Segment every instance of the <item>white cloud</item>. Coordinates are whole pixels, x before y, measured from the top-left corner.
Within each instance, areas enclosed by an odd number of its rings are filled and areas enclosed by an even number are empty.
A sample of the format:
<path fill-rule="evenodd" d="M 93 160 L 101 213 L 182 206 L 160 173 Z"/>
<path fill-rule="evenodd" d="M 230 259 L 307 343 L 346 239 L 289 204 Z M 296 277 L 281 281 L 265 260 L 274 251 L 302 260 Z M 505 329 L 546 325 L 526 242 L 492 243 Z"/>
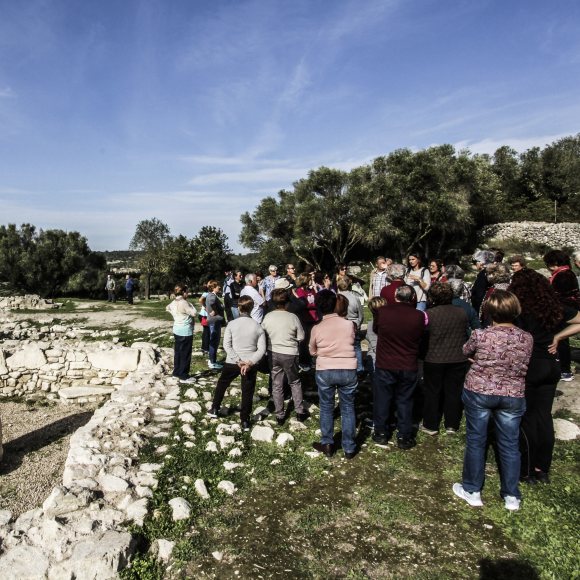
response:
<path fill-rule="evenodd" d="M 477 141 L 473 141 L 465 140 L 455 143 L 456 150 L 465 149 L 469 149 L 472 153 L 483 154 L 492 154 L 501 146 L 509 146 L 519 152 L 522 152 L 533 147 L 538 147 L 542 148 L 551 143 L 569 135 L 569 133 L 563 134 L 537 136 L 533 136 L 525 138 L 516 138 L 512 137 L 498 138 L 487 138 Z"/>
<path fill-rule="evenodd" d="M 15 98 L 16 94 L 11 87 L 3 87 L 5 88 L 0 88 L 0 98 Z"/>

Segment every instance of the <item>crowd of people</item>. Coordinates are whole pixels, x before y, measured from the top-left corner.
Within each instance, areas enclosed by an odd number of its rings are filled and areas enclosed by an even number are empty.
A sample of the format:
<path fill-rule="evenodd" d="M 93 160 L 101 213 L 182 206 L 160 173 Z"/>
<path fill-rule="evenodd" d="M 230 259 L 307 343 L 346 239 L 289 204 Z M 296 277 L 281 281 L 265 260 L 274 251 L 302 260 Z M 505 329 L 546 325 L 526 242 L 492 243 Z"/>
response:
<path fill-rule="evenodd" d="M 520 509 L 520 484 L 549 483 L 554 437 L 551 409 L 558 382 L 572 380 L 569 337 L 580 332 L 580 290 L 568 256 L 558 249 L 547 253 L 543 259 L 552 276 L 548 278 L 528 267 L 521 254 L 504 261 L 503 252 L 483 250 L 473 256 L 473 268 L 478 272 L 473 286 L 465 282 L 462 268 L 433 259 L 424 262 L 418 253 L 409 254 L 406 265 L 379 256 L 368 280 L 368 296 L 362 288 L 365 283 L 343 264 L 339 264 L 334 275 L 309 270 L 297 275 L 293 264 L 286 264 L 284 276 L 271 264 L 265 277 L 260 273 L 228 272 L 223 284 L 210 280 L 197 308 L 188 301 L 187 287 L 176 285 L 175 298 L 167 308 L 174 318 L 175 352 L 174 376 L 187 383 L 195 381 L 189 374 L 194 324 L 198 319 L 202 326 L 202 350 L 207 354 L 209 369 L 221 371 L 208 415 L 217 418 L 226 390 L 235 378 L 241 376 L 241 426 L 249 431 L 257 372 L 267 373 L 276 421 L 282 426 L 290 413 L 284 402 L 291 396 L 297 421 L 305 422 L 310 416 L 303 398 L 303 377 L 313 369 L 319 397 L 321 439 L 312 446 L 330 458 L 338 449 L 334 434 L 335 397 L 338 393 L 341 422 L 341 447 L 347 460 L 357 455 L 355 397 L 361 385 L 372 385 L 372 440 L 378 445 L 387 445 L 395 435 L 398 448 L 405 450 L 415 447 L 417 430 L 434 437 L 442 433 L 454 437 L 465 414 L 466 444 L 462 482 L 453 485 L 453 492 L 472 506 L 481 506 L 487 445 L 493 444 L 500 467 L 501 491 L 507 510 Z M 223 363 L 216 359 L 223 326 L 223 348 L 227 356 Z M 367 298 L 371 318 L 363 332 L 364 310 L 362 304 Z M 365 338 L 368 348 L 364 357 L 361 342 Z M 580 252 L 572 257 L 580 269 Z"/>

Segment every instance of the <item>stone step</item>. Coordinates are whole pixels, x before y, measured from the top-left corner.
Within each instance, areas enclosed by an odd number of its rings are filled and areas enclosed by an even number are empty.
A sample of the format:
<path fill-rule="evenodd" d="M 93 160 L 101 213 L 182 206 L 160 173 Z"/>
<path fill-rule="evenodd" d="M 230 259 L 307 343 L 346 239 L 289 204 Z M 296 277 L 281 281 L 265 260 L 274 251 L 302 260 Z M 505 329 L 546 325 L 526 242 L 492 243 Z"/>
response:
<path fill-rule="evenodd" d="M 58 393 L 60 398 L 69 400 L 87 397 L 101 396 L 105 396 L 115 391 L 115 389 L 110 387 L 103 387 L 91 385 L 92 386 L 77 386 L 60 389 Z"/>

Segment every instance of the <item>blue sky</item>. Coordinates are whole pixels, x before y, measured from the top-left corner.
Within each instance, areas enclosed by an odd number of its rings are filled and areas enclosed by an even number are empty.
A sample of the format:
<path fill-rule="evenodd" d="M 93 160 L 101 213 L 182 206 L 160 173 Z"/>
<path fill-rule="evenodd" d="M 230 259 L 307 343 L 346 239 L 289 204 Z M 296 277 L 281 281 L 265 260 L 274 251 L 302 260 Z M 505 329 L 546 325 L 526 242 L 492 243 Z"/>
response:
<path fill-rule="evenodd" d="M 401 147 L 422 148 L 442 142 L 490 153 L 504 143 L 522 151 L 580 131 L 580 3 L 576 0 L 354 0 L 234 1 L 162 0 L 0 0 L 0 224 L 31 222 L 39 227 L 81 231 L 95 250 L 127 248 L 138 221 L 155 216 L 168 224 L 173 234 L 195 235 L 204 224 L 222 228 L 238 251 L 239 215 L 321 165 L 348 169 Z"/>

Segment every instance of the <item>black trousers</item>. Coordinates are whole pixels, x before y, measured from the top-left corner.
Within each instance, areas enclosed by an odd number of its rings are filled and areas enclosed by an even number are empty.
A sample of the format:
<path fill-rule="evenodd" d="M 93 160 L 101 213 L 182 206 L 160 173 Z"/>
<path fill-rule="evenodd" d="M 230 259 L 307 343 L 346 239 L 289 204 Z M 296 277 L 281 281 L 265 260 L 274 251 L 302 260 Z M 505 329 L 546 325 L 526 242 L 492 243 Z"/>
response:
<path fill-rule="evenodd" d="M 191 365 L 193 336 L 184 336 L 174 335 L 175 344 L 174 345 L 174 368 L 173 375 L 181 379 L 186 379 L 190 376 L 189 373 Z"/>
<path fill-rule="evenodd" d="M 571 373 L 571 352 L 569 338 L 561 340 L 558 345 L 557 355 L 560 362 L 561 370 L 562 373 Z"/>
<path fill-rule="evenodd" d="M 453 363 L 436 363 L 424 362 L 424 388 L 423 425 L 428 429 L 438 431 L 441 420 L 443 416 L 445 428 L 459 429 L 463 408 L 461 398 L 467 367 L 467 362 Z"/>
<path fill-rule="evenodd" d="M 528 368 L 525 391 L 526 411 L 522 418 L 520 430 L 521 471 L 521 477 L 533 475 L 535 468 L 547 473 L 550 469 L 555 441 L 553 421 L 551 412 L 557 384 L 560 378 L 560 365 L 556 359 L 532 359 Z"/>
<path fill-rule="evenodd" d="M 203 352 L 207 353 L 209 352 L 210 330 L 208 325 L 202 327 L 201 348 Z"/>
<path fill-rule="evenodd" d="M 240 418 L 242 422 L 250 420 L 257 373 L 259 369 L 259 365 L 255 365 L 244 375 L 242 375 L 241 386 L 242 396 Z M 215 390 L 212 407 L 216 409 L 220 408 L 227 389 L 235 378 L 241 375 L 239 365 L 226 362 L 223 367 Z"/>

